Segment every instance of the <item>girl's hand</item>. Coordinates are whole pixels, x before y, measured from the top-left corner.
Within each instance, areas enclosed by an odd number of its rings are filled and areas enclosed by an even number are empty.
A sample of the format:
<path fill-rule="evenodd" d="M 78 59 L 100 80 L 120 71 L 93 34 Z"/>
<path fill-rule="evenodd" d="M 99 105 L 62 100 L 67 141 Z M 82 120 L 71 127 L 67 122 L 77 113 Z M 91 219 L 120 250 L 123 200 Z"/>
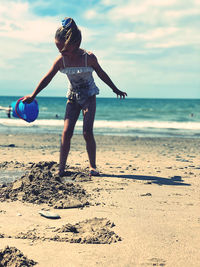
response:
<path fill-rule="evenodd" d="M 120 91 L 119 89 L 116 89 L 112 91 L 117 95 L 117 99 L 119 95 L 121 100 L 122 96 L 124 100 L 127 95 L 127 93 L 125 92 Z"/>
<path fill-rule="evenodd" d="M 24 97 L 22 101 L 23 103 L 27 103 L 30 104 L 34 99 L 35 98 L 31 95 L 28 95 Z"/>

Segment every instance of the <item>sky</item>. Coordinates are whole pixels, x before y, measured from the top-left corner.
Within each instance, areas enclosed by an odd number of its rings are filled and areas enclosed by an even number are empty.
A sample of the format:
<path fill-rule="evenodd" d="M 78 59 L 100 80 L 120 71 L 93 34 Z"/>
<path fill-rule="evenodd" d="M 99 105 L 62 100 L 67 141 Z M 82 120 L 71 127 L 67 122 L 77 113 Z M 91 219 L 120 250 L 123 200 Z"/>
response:
<path fill-rule="evenodd" d="M 76 0 L 68 1 L 64 0 L 0 0 L 0 95 L 9 95 L 22 96 L 31 94 L 41 79 L 48 71 L 59 53 L 54 42 L 55 31 L 61 25 L 61 21 L 65 16 L 74 18 L 82 33 L 82 42 L 81 47 L 95 54 L 101 66 L 119 89 L 126 92 L 130 98 L 200 98 L 200 0 Z M 43 96 L 65 96 L 68 84 L 67 77 L 59 72 L 52 81 L 39 95 Z M 95 81 L 100 90 L 100 97 L 114 97 L 113 91 L 94 74 Z"/>

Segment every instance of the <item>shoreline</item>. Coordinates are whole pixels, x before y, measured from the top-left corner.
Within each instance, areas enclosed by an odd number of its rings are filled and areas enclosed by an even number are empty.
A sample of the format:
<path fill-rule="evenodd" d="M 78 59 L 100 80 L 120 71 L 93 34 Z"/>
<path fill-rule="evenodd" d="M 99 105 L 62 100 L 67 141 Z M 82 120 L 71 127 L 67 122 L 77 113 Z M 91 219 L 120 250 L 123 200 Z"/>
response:
<path fill-rule="evenodd" d="M 48 207 L 43 204 L 39 205 L 17 201 L 11 202 L 0 202 L 0 234 L 4 234 L 5 238 L 0 238 L 0 250 L 7 245 L 18 247 L 27 257 L 39 263 L 37 266 L 83 266 L 162 266 L 179 267 L 198 266 L 200 259 L 199 253 L 200 245 L 200 223 L 199 206 L 200 184 L 199 180 L 200 174 L 200 159 L 198 143 L 197 139 L 185 138 L 147 138 L 111 136 L 96 136 L 97 150 L 97 165 L 102 177 L 94 177 L 90 180 L 80 180 L 74 183 L 82 186 L 90 196 L 91 206 L 82 208 L 52 210 L 62 216 L 60 220 L 49 220 L 39 215 L 38 210 Z M 0 134 L 1 163 L 7 162 L 3 168 L 0 164 L 0 173 L 10 170 L 17 173 L 26 169 L 30 162 L 34 163 L 54 161 L 58 162 L 60 141 L 61 134 Z M 95 217 L 104 218 L 116 224 L 112 229 L 122 240 L 118 242 L 109 244 L 79 244 L 44 240 L 20 239 L 13 238 L 18 233 L 36 230 L 46 237 L 52 227 L 59 227 L 67 223 L 75 224 Z M 71 149 L 68 162 L 69 168 L 82 168 L 87 172 L 88 162 L 83 136 L 74 135 L 72 140 Z M 6 238 L 9 234 L 12 238 Z"/>
<path fill-rule="evenodd" d="M 154 139 L 156 138 L 161 139 L 166 138 L 189 139 L 200 139 L 199 129 L 186 129 L 188 123 L 184 123 L 185 125 L 182 129 L 181 126 L 174 127 L 174 125 L 169 125 L 162 127 L 162 123 L 172 124 L 169 122 L 155 122 L 162 128 L 156 127 L 150 127 L 153 122 L 148 122 L 148 125 L 143 127 L 135 125 L 134 126 L 134 122 L 124 121 L 96 121 L 96 127 L 94 123 L 94 136 L 112 137 L 113 136 L 119 137 L 144 138 L 150 138 Z M 63 128 L 63 120 L 58 121 L 54 119 L 54 125 L 44 125 L 36 124 L 40 121 L 38 120 L 34 126 L 34 121 L 30 127 L 28 126 L 21 120 L 16 119 L 15 124 L 9 119 L 1 119 L 6 121 L 3 122 L 0 120 L 2 123 L 0 126 L 1 134 L 9 134 L 20 135 L 22 131 L 24 135 L 37 135 L 50 134 L 57 135 L 62 134 Z M 77 124 L 75 128 L 74 135 L 82 135 L 82 121 L 80 120 Z M 108 123 L 114 123 L 114 127 L 109 129 Z M 124 126 L 120 129 L 120 123 Z M 119 128 L 120 130 L 119 132 L 114 129 Z M 141 124 L 141 122 L 138 123 Z"/>

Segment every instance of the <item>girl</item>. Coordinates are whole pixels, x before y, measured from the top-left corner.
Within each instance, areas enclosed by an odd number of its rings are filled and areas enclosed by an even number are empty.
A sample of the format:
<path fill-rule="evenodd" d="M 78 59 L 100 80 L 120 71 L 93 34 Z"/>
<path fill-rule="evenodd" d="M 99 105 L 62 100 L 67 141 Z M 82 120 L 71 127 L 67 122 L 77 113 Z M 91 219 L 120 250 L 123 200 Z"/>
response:
<path fill-rule="evenodd" d="M 49 71 L 42 79 L 32 94 L 24 97 L 23 102 L 31 103 L 39 92 L 45 88 L 56 74 L 59 71 L 67 75 L 69 82 L 68 99 L 66 107 L 66 111 L 64 121 L 64 128 L 61 140 L 60 154 L 59 175 L 62 176 L 65 174 L 65 167 L 70 147 L 70 143 L 76 122 L 82 109 L 83 115 L 83 135 L 86 142 L 86 148 L 88 153 L 90 173 L 91 176 L 97 176 L 100 174 L 96 169 L 96 145 L 93 133 L 93 126 L 96 109 L 96 95 L 99 94 L 99 90 L 95 84 L 92 74 L 94 69 L 101 80 L 107 84 L 111 88 L 115 94 L 121 98 L 125 98 L 127 94 L 119 90 L 113 83 L 109 77 L 99 64 L 94 54 L 85 50 L 80 47 L 82 37 L 81 36 L 81 32 L 72 18 L 65 18 L 62 22 L 62 26 L 57 29 L 55 36 L 55 43 L 61 55 L 57 58 Z"/>

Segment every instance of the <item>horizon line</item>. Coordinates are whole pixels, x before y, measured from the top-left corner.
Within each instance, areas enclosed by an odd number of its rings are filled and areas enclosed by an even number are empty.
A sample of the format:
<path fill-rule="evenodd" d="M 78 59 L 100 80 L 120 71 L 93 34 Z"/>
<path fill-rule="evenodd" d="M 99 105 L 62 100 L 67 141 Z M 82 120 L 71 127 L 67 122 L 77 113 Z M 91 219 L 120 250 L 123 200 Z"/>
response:
<path fill-rule="evenodd" d="M 200 100 L 200 98 L 194 98 L 190 97 L 188 98 L 184 97 L 180 98 L 176 97 L 127 97 L 124 99 L 163 99 L 174 100 L 176 99 L 185 100 L 183 99 L 188 100 Z M 35 98 L 68 98 L 65 96 L 38 96 Z M 22 97 L 19 95 L 0 95 L 0 97 Z M 118 97 L 112 97 L 106 96 L 108 97 L 101 97 L 103 96 L 99 97 L 99 96 L 96 98 L 106 98 L 115 99 Z"/>

